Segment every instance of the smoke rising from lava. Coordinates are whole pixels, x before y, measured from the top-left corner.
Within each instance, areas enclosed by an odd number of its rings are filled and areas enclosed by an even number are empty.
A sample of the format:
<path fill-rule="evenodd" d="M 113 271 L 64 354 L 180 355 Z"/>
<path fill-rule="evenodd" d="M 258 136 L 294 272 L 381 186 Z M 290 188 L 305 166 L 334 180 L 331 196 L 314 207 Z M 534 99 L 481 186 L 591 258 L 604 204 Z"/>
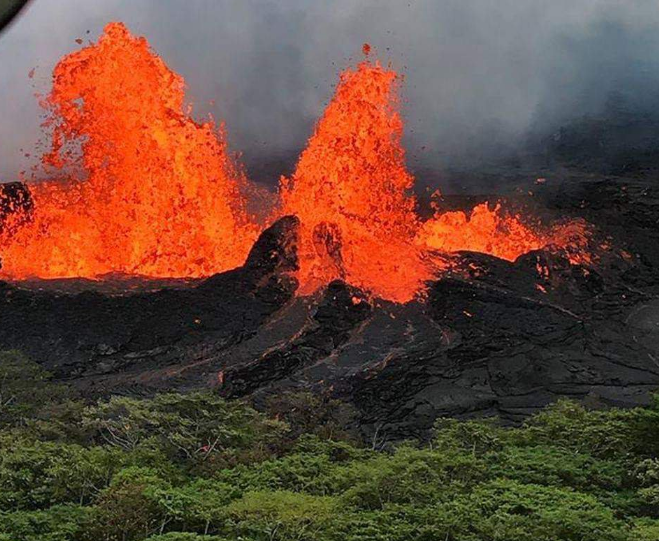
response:
<path fill-rule="evenodd" d="M 382 61 L 391 60 L 406 77 L 403 104 L 407 127 L 405 139 L 410 164 L 435 166 L 466 157 L 471 163 L 488 154 L 518 145 L 531 127 L 550 131 L 567 118 L 602 108 L 611 92 L 619 91 L 647 112 L 657 109 L 659 66 L 659 10 L 653 2 L 619 2 L 612 0 L 559 0 L 552 2 L 425 0 L 337 0 L 330 2 L 247 0 L 197 0 L 193 3 L 162 0 L 113 0 L 90 2 L 83 0 L 34 0 L 19 20 L 0 39 L 0 173 L 0 179 L 10 180 L 34 161 L 33 146 L 39 135 L 39 113 L 32 92 L 47 92 L 51 71 L 58 59 L 71 50 L 75 38 L 95 40 L 108 20 L 124 20 L 135 34 L 148 36 L 153 46 L 188 83 L 188 97 L 202 117 L 207 111 L 227 122 L 230 147 L 243 152 L 246 163 L 252 170 L 280 154 L 287 165 L 292 165 L 332 93 L 331 85 L 365 40 L 375 46 Z M 265 177 L 274 187 L 281 171 L 279 167 L 266 167 Z M 27 74 L 33 67 L 37 68 L 32 81 Z"/>

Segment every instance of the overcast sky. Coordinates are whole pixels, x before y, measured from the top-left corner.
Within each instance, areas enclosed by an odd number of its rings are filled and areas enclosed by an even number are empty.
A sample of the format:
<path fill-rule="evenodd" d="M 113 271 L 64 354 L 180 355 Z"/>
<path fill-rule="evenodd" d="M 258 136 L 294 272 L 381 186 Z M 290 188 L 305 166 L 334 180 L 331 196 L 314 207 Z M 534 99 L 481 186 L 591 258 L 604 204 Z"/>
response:
<path fill-rule="evenodd" d="M 406 76 L 403 92 L 407 148 L 412 163 L 444 163 L 456 156 L 476 156 L 494 141 L 516 143 L 532 126 L 557 124 L 574 115 L 598 109 L 611 91 L 625 92 L 648 109 L 656 105 L 659 94 L 659 1 L 569 0 L 232 0 L 35 0 L 0 38 L 0 178 L 11 179 L 31 162 L 21 151 L 32 152 L 39 135 L 40 112 L 33 94 L 48 91 L 51 70 L 61 56 L 80 47 L 75 39 L 96 39 L 107 21 L 122 20 L 134 34 L 144 35 L 169 66 L 186 78 L 189 99 L 200 117 L 209 112 L 226 122 L 232 149 L 243 151 L 249 165 L 302 147 L 331 93 L 340 69 L 361 58 L 361 44 L 371 42 L 381 60 L 390 61 Z M 36 68 L 34 79 L 27 78 L 31 68 Z"/>

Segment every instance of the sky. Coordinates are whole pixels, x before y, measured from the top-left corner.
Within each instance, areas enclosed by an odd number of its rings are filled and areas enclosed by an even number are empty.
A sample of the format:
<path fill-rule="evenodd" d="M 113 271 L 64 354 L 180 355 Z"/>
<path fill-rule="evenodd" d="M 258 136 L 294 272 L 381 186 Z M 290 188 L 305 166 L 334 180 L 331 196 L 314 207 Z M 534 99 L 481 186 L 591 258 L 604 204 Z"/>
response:
<path fill-rule="evenodd" d="M 550 132 L 571 118 L 600 111 L 614 92 L 622 95 L 641 110 L 653 113 L 659 100 L 659 2 L 636 0 L 368 0 L 49 0 L 34 0 L 0 37 L 0 180 L 11 180 L 35 161 L 35 147 L 40 135 L 40 111 L 34 93 L 49 91 L 51 71 L 60 57 L 80 47 L 75 39 L 95 40 L 109 21 L 123 21 L 134 34 L 145 36 L 164 61 L 187 80 L 187 98 L 200 118 L 209 113 L 226 123 L 231 148 L 242 153 L 249 169 L 264 163 L 275 163 L 280 156 L 294 156 L 304 145 L 332 92 L 340 70 L 359 61 L 363 42 L 371 43 L 380 61 L 389 62 L 406 77 L 402 88 L 402 110 L 406 124 L 405 142 L 411 166 L 441 166 L 478 160 L 522 144 L 531 130 Z M 282 172 L 274 164 L 267 173 L 275 181 Z"/>

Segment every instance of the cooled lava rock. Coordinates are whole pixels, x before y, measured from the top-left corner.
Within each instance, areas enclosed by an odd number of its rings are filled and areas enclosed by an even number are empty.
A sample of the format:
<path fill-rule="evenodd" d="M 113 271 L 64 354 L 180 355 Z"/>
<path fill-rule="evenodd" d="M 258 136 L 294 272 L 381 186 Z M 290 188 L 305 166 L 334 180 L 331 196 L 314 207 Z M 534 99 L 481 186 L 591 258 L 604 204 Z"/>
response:
<path fill-rule="evenodd" d="M 572 264 L 563 253 L 551 250 L 533 251 L 511 262 L 478 253 L 463 252 L 451 255 L 451 269 L 429 285 L 427 299 L 400 304 L 374 299 L 338 280 L 310 297 L 296 296 L 298 221 L 293 217 L 283 218 L 261 234 L 244 266 L 186 287 L 119 295 L 90 291 L 75 293 L 4 282 L 0 287 L 0 347 L 21 349 L 62 379 L 95 396 L 111 393 L 153 393 L 161 390 L 212 387 L 227 397 L 248 397 L 258 405 L 274 393 L 301 389 L 350 401 L 359 411 L 359 423 L 364 432 L 390 438 L 424 436 L 439 416 L 467 417 L 497 415 L 505 422 L 517 422 L 560 397 L 586 398 L 602 405 L 630 406 L 646 404 L 659 384 L 659 197 L 651 184 L 642 188 L 638 180 L 613 179 L 547 188 L 541 196 L 551 210 L 567 216 L 581 216 L 594 225 L 607 247 L 590 264 Z M 341 265 L 336 233 L 328 226 L 317 233 L 333 264 Z"/>
<path fill-rule="evenodd" d="M 191 288 L 171 289 L 120 296 L 111 296 L 92 291 L 75 294 L 27 289 L 0 282 L 0 347 L 21 349 L 63 379 L 74 380 L 83 387 L 100 387 L 99 392 L 113 389 L 117 386 L 139 387 L 141 378 L 153 369 L 195 362 L 250 337 L 274 313 L 293 298 L 298 283 L 292 274 L 297 268 L 296 240 L 299 223 L 296 217 L 284 217 L 263 233 L 252 249 L 243 267 L 214 276 Z M 105 382 L 103 375 L 111 375 L 109 382 Z"/>
<path fill-rule="evenodd" d="M 337 280 L 328 285 L 309 323 L 299 335 L 273 351 L 268 352 L 258 359 L 248 364 L 231 368 L 223 374 L 221 392 L 230 397 L 244 396 L 277 383 L 301 370 L 324 360 L 340 349 L 351 337 L 356 327 L 370 316 L 372 310 L 370 305 L 359 290 Z"/>

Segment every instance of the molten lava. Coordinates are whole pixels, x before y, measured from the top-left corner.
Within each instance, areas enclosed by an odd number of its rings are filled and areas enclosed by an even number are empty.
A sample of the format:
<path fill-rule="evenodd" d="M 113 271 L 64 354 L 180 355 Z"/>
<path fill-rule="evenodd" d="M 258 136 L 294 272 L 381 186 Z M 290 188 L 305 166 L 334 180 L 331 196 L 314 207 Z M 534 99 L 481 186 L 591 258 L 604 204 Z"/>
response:
<path fill-rule="evenodd" d="M 301 219 L 300 268 L 299 275 L 302 293 L 308 293 L 335 278 L 342 278 L 381 297 L 399 301 L 409 300 L 431 274 L 421 259 L 422 251 L 412 243 L 418 227 L 414 197 L 408 193 L 413 184 L 413 177 L 406 171 L 401 140 L 403 124 L 395 106 L 396 73 L 377 64 L 363 62 L 354 70 L 348 69 L 343 73 L 335 95 L 315 129 L 291 179 L 281 179 L 282 214 L 295 214 Z"/>
<path fill-rule="evenodd" d="M 246 194 L 255 191 L 229 156 L 223 134 L 212 122 L 196 123 L 184 108 L 184 79 L 171 71 L 142 38 L 134 38 L 121 23 L 110 23 L 97 43 L 64 57 L 54 70 L 53 87 L 45 102 L 51 114 L 52 148 L 42 159 L 45 167 L 58 169 L 65 180 L 30 183 L 29 205 L 17 210 L 27 194 L 0 192 L 0 250 L 4 265 L 2 272 L 8 278 L 98 277 L 111 272 L 159 277 L 198 277 L 226 270 L 241 264 L 261 229 L 248 213 Z M 528 251 L 552 245 L 567 251 L 574 263 L 585 256 L 584 225 L 575 221 L 548 230 L 527 225 L 520 217 L 482 203 L 470 212 L 440 212 L 423 224 L 417 214 L 411 174 L 406 170 L 401 140 L 403 125 L 397 106 L 398 77 L 394 71 L 367 60 L 342 74 L 335 94 L 317 125 L 290 179 L 282 178 L 277 216 L 295 214 L 301 219 L 299 293 L 308 295 L 337 277 L 385 299 L 402 302 L 412 299 L 437 272 L 437 261 L 428 255 L 436 251 L 473 250 L 512 260 Z M 370 56 L 371 48 L 365 44 L 363 52 Z"/>
<path fill-rule="evenodd" d="M 496 204 L 492 210 L 486 202 L 475 206 L 470 214 L 460 211 L 438 213 L 431 219 L 423 223 L 417 234 L 415 242 L 427 248 L 444 252 L 452 252 L 465 250 L 490 254 L 503 259 L 513 261 L 523 254 L 549 246 L 565 250 L 568 257 L 575 263 L 587 261 L 586 245 L 587 241 L 585 224 L 578 221 L 571 221 L 543 230 L 539 227 L 532 229 L 521 221 L 520 215 L 504 215 L 500 204 Z"/>
<path fill-rule="evenodd" d="M 83 170 L 86 178 L 68 178 L 66 182 L 33 183 L 30 187 L 34 208 L 28 224 L 0 238 L 5 274 L 13 278 L 37 277 L 94 277 L 111 272 L 174 277 L 207 275 L 241 265 L 259 230 L 249 221 L 240 189 L 245 180 L 229 158 L 224 140 L 212 122 L 198 124 L 184 113 L 184 80 L 165 65 L 143 38 L 134 38 L 121 23 L 110 23 L 98 43 L 64 57 L 54 70 L 52 91 L 45 102 L 52 112 L 53 136 L 52 150 L 42 160 L 71 175 L 73 170 Z"/>
<path fill-rule="evenodd" d="M 514 215 L 505 216 L 498 204 L 491 210 L 487 204 L 477 205 L 469 215 L 462 211 L 439 213 L 422 224 L 416 213 L 416 199 L 409 193 L 414 180 L 405 167 L 401 140 L 403 124 L 397 109 L 396 90 L 398 78 L 392 70 L 364 61 L 356 69 L 343 72 L 335 95 L 315 129 L 291 179 L 282 178 L 282 214 L 298 214 L 302 223 L 300 283 L 302 293 L 311 293 L 332 279 L 341 278 L 382 298 L 403 302 L 410 300 L 439 269 L 435 260 L 432 270 L 425 256 L 430 251 L 452 252 L 462 250 L 479 251 L 512 261 L 522 254 L 551 245 L 562 247 L 577 242 L 581 251 L 584 239 L 582 224 L 573 223 L 571 228 L 556 227 L 542 233 L 533 230 Z M 370 53 L 370 48 L 364 46 L 365 55 Z"/>

